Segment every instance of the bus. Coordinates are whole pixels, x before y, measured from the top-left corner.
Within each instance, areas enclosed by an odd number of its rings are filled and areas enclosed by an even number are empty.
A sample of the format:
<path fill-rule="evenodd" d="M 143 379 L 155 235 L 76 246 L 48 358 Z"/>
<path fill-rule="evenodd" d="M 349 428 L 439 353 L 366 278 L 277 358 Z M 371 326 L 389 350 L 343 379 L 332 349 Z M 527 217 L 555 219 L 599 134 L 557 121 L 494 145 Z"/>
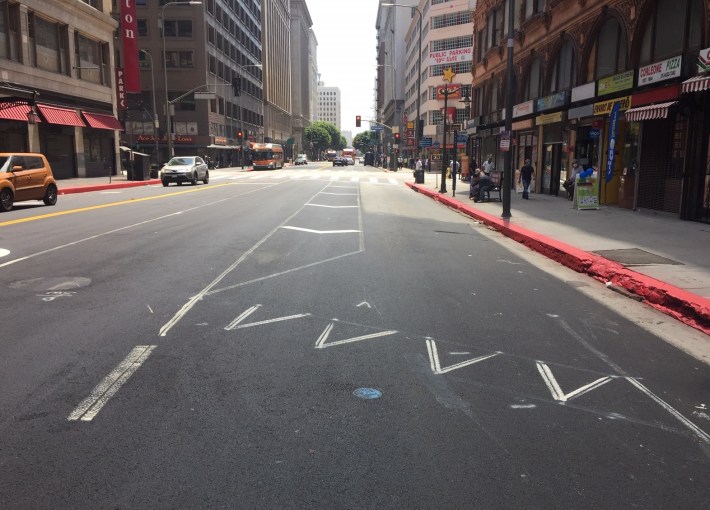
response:
<path fill-rule="evenodd" d="M 254 170 L 261 169 L 271 169 L 283 168 L 284 162 L 284 152 L 282 146 L 278 144 L 266 143 L 254 143 L 251 149 L 251 156 L 253 168 Z"/>
<path fill-rule="evenodd" d="M 332 162 L 337 156 L 337 154 L 335 150 L 327 150 L 326 153 L 326 160 Z"/>
<path fill-rule="evenodd" d="M 345 148 L 343 149 L 342 150 L 342 157 L 349 157 L 353 159 L 354 162 L 356 158 L 356 150 L 352 148 Z"/>

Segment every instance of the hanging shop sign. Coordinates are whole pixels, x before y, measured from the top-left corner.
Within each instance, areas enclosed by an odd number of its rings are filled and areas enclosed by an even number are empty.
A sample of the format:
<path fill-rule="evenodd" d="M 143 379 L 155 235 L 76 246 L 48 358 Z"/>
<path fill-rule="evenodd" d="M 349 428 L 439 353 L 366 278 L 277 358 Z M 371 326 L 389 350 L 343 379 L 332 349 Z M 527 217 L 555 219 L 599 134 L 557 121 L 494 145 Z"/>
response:
<path fill-rule="evenodd" d="M 136 12 L 136 6 L 133 0 L 122 0 L 121 7 L 121 24 L 123 47 L 123 53 L 125 77 L 125 84 L 126 92 L 133 93 L 139 93 L 141 92 L 138 56 L 138 43 L 137 38 L 138 34 Z"/>
<path fill-rule="evenodd" d="M 119 67 L 115 69 L 115 76 L 117 99 L 117 106 L 119 110 L 126 110 L 127 108 L 126 90 L 125 81 L 125 73 L 124 69 Z"/>
<path fill-rule="evenodd" d="M 607 145 L 607 164 L 605 181 L 608 183 L 612 180 L 613 176 L 615 161 L 617 137 L 618 137 L 618 123 L 620 115 L 620 103 L 616 102 L 614 105 L 610 114 L 609 127 L 609 133 Z"/>
<path fill-rule="evenodd" d="M 606 115 L 611 113 L 613 109 L 615 104 L 619 103 L 619 110 L 621 111 L 629 109 L 631 106 L 632 95 L 623 97 L 597 103 L 594 104 L 593 113 L 595 115 Z"/>
<path fill-rule="evenodd" d="M 597 96 L 606 95 L 633 88 L 634 75 L 634 71 L 633 70 L 598 80 L 597 85 Z"/>
<path fill-rule="evenodd" d="M 710 71 L 710 48 L 707 48 L 700 51 L 697 61 L 697 67 L 698 73 L 705 73 Z"/>
<path fill-rule="evenodd" d="M 460 84 L 449 84 L 445 85 L 440 85 L 436 87 L 436 99 L 441 100 L 461 98 L 462 97 L 461 92 L 462 88 Z"/>
<path fill-rule="evenodd" d="M 642 86 L 679 77 L 681 73 L 682 56 L 678 56 L 673 58 L 645 66 L 639 69 L 638 78 L 638 86 Z"/>

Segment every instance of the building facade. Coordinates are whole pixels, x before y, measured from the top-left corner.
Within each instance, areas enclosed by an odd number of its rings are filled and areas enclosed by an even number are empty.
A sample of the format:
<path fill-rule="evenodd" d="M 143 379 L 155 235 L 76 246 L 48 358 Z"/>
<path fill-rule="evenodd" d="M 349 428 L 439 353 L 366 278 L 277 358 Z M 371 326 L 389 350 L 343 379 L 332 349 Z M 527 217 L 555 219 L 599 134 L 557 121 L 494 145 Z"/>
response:
<path fill-rule="evenodd" d="M 311 87 L 315 76 L 312 66 L 311 46 L 312 28 L 312 21 L 305 0 L 291 0 L 291 42 L 290 46 L 293 64 L 291 68 L 291 96 L 293 132 L 292 144 L 293 154 L 303 153 L 303 135 L 305 128 L 311 124 L 311 98 L 314 92 Z"/>
<path fill-rule="evenodd" d="M 114 72 L 114 36 L 119 25 L 111 16 L 112 0 L 1 0 L 0 6 L 0 128 L 3 134 L 1 151 L 28 151 L 45 153 L 57 179 L 115 174 L 118 170 L 119 138 L 117 134 L 122 127 L 116 118 L 117 106 Z"/>
<path fill-rule="evenodd" d="M 326 87 L 323 81 L 318 81 L 318 88 L 317 120 L 328 122 L 335 125 L 340 130 L 341 128 L 341 93 L 338 87 Z"/>
<path fill-rule="evenodd" d="M 285 154 L 287 158 L 292 157 L 290 150 L 291 144 L 287 143 L 292 139 L 292 86 L 291 17 L 290 13 L 291 5 L 288 0 L 262 0 L 262 41 L 265 73 L 264 78 L 264 141 L 282 144 L 287 149 Z"/>
<path fill-rule="evenodd" d="M 141 94 L 129 98 L 125 124 L 124 145 L 152 154 L 159 153 L 158 160 L 165 161 L 171 145 L 173 154 L 206 154 L 223 165 L 240 163 L 247 154 L 249 142 L 260 141 L 263 134 L 263 78 L 260 4 L 250 0 L 203 0 L 201 5 L 178 4 L 159 0 L 136 0 Z M 116 60 L 122 61 L 120 53 Z"/>
<path fill-rule="evenodd" d="M 501 170 L 504 156 L 500 148 L 500 135 L 504 125 L 505 89 L 510 78 L 514 94 L 512 147 L 515 170 L 529 157 L 536 168 L 536 191 L 562 196 L 562 185 L 573 160 L 597 170 L 600 184 L 597 199 L 602 204 L 671 214 L 690 220 L 710 221 L 710 154 L 708 144 L 710 133 L 707 90 L 710 85 L 703 62 L 708 62 L 709 3 L 705 0 L 586 0 L 515 0 L 514 76 L 506 77 L 507 1 L 481 1 L 474 13 L 474 35 L 476 46 L 473 71 L 472 116 L 468 124 L 470 136 L 469 152 L 477 162 L 491 153 Z"/>

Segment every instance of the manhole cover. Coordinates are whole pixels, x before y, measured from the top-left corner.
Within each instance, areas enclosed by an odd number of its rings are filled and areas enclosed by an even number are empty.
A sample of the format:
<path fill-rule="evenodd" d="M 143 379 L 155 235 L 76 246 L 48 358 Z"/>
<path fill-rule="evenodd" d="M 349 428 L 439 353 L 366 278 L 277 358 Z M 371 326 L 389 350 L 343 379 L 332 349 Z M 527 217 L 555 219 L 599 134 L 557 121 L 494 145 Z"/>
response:
<path fill-rule="evenodd" d="M 676 265 L 684 265 L 681 263 L 637 248 L 630 249 L 602 250 L 593 252 L 603 257 L 620 263 L 626 266 L 657 264 Z"/>
<path fill-rule="evenodd" d="M 382 392 L 376 389 L 372 388 L 358 388 L 352 393 L 359 398 L 366 399 L 377 399 L 382 396 Z"/>

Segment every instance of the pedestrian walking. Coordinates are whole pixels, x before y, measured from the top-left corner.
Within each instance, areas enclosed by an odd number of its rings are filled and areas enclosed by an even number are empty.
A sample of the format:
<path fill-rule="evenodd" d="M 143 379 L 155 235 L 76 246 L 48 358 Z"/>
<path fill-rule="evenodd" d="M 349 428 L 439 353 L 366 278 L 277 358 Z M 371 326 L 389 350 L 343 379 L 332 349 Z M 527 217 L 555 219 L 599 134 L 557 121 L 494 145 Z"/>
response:
<path fill-rule="evenodd" d="M 517 182 L 522 182 L 523 186 L 523 193 L 522 195 L 523 199 L 529 199 L 529 189 L 532 179 L 534 175 L 534 168 L 531 163 L 531 159 L 526 159 L 525 164 L 520 170 L 519 181 Z"/>

